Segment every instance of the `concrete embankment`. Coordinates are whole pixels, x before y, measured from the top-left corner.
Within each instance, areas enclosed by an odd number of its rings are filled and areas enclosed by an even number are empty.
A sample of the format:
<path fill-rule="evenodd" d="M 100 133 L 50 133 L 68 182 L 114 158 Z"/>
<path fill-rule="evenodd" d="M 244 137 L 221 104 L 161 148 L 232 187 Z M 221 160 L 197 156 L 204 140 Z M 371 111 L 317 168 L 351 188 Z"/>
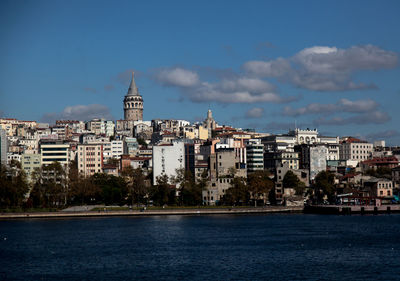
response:
<path fill-rule="evenodd" d="M 368 205 L 363 206 L 361 205 L 322 205 L 304 206 L 304 213 L 317 214 L 340 214 L 344 215 L 357 214 L 377 214 L 400 213 L 400 204 L 393 204 L 391 205 L 372 206 Z"/>
<path fill-rule="evenodd" d="M 0 219 L 11 219 L 44 218 L 57 218 L 80 217 L 95 217 L 118 216 L 153 216 L 176 215 L 206 215 L 229 214 L 256 214 L 279 213 L 300 213 L 303 211 L 303 207 L 266 207 L 264 208 L 214 208 L 206 209 L 208 208 L 188 209 L 171 209 L 149 210 L 108 211 L 92 211 L 70 212 L 46 212 L 24 213 L 0 213 Z"/>

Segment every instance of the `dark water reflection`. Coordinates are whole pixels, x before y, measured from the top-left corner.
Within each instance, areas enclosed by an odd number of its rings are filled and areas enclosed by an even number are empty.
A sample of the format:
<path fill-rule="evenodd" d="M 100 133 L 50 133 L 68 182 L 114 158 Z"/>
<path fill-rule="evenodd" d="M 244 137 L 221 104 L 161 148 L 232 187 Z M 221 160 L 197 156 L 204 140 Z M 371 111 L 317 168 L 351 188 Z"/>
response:
<path fill-rule="evenodd" d="M 400 280 L 400 215 L 362 216 L 275 215 L 250 215 L 242 216 L 223 215 L 219 216 L 117 217 L 109 218 L 29 220 L 0 221 L 0 280 L 305 280 Z"/>

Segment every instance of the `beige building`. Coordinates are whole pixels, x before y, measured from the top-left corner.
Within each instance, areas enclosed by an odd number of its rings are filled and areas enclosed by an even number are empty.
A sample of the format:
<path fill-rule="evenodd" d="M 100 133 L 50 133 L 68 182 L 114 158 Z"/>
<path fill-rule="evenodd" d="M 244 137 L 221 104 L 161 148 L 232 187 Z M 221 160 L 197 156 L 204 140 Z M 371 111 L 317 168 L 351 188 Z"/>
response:
<path fill-rule="evenodd" d="M 41 166 L 41 154 L 31 154 L 25 153 L 21 155 L 21 164 L 22 168 L 25 172 L 29 181 L 31 180 L 31 175 L 35 168 L 40 168 Z"/>
<path fill-rule="evenodd" d="M 377 190 L 376 195 L 379 196 L 388 197 L 393 196 L 393 185 L 391 181 L 389 180 L 382 180 L 377 182 Z"/>
<path fill-rule="evenodd" d="M 203 200 L 204 204 L 209 205 L 213 205 L 217 204 L 221 200 L 225 193 L 231 186 L 232 181 L 234 177 L 238 177 L 247 178 L 247 171 L 243 164 L 241 165 L 239 156 L 235 152 L 234 148 L 222 148 L 216 150 L 215 154 L 211 154 L 209 158 L 210 177 L 210 181 L 209 185 L 206 190 L 203 191 Z"/>
<path fill-rule="evenodd" d="M 103 144 L 79 144 L 78 147 L 77 161 L 78 167 L 79 172 L 85 176 L 90 176 L 96 173 L 101 173 L 103 168 Z"/>

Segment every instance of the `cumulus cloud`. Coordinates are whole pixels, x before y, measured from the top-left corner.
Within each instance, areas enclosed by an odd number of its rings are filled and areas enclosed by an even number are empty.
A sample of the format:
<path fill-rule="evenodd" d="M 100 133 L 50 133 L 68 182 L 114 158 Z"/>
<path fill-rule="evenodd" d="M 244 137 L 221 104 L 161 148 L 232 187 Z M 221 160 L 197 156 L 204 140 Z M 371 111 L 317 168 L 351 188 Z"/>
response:
<path fill-rule="evenodd" d="M 96 118 L 103 118 L 108 120 L 112 120 L 113 118 L 108 107 L 103 105 L 97 104 L 91 104 L 89 105 L 81 105 L 69 106 L 65 107 L 61 113 L 48 113 L 44 114 L 42 118 L 41 117 L 42 122 L 54 123 L 56 119 L 57 120 L 67 119 L 76 120 L 82 120 L 87 121 Z"/>
<path fill-rule="evenodd" d="M 391 117 L 385 112 L 378 111 L 369 112 L 355 115 L 356 116 L 344 117 L 334 117 L 330 119 L 323 117 L 317 119 L 312 122 L 316 125 L 336 125 L 340 126 L 356 124 L 356 125 L 375 124 L 382 124 L 387 122 L 391 120 Z"/>
<path fill-rule="evenodd" d="M 321 114 L 319 113 L 328 114 L 340 112 L 357 113 L 363 113 L 372 111 L 378 108 L 379 104 L 376 101 L 369 99 L 352 101 L 344 98 L 339 100 L 336 104 L 328 104 L 312 103 L 304 107 L 301 107 L 296 109 L 289 106 L 284 107 L 283 111 L 283 115 L 288 116 L 295 116 L 311 114 Z"/>
<path fill-rule="evenodd" d="M 191 87 L 197 85 L 199 82 L 199 78 L 197 73 L 193 71 L 185 69 L 178 67 L 174 67 L 176 68 L 168 68 L 156 70 L 155 79 L 160 82 L 164 85 L 166 86 L 185 87 Z"/>
<path fill-rule="evenodd" d="M 213 83 L 200 81 L 199 75 L 194 71 L 181 68 L 174 68 L 170 69 L 161 69 L 155 70 L 153 75 L 154 79 L 163 85 L 176 87 L 180 89 L 183 95 L 193 102 L 207 102 L 230 103 L 252 103 L 265 102 L 280 103 L 289 102 L 298 98 L 296 97 L 281 97 L 276 91 L 275 86 L 268 82 L 259 78 L 238 76 L 230 78 L 224 78 L 219 81 Z"/>
<path fill-rule="evenodd" d="M 290 58 L 280 58 L 269 61 L 249 61 L 244 64 L 243 68 L 248 74 L 260 77 L 276 77 L 282 82 L 286 82 L 301 88 L 318 91 L 339 91 L 376 88 L 373 83 L 359 83 L 352 80 L 353 75 L 359 71 L 372 70 L 388 69 L 396 67 L 398 63 L 398 55 L 394 52 L 384 50 L 372 45 L 365 45 L 363 46 L 354 46 L 347 49 L 341 49 L 334 47 L 317 46 L 304 49 Z"/>
<path fill-rule="evenodd" d="M 264 109 L 259 107 L 255 107 L 251 109 L 246 112 L 246 117 L 249 118 L 261 118 L 264 114 Z"/>
<path fill-rule="evenodd" d="M 376 140 L 381 140 L 388 139 L 400 136 L 400 132 L 396 130 L 387 130 L 385 131 L 377 132 L 369 134 L 365 137 L 369 140 L 375 141 Z"/>
<path fill-rule="evenodd" d="M 251 82 L 247 81 L 247 86 L 237 81 L 223 81 L 219 83 L 210 83 L 204 82 L 198 87 L 186 93 L 192 102 L 207 102 L 230 103 L 281 103 L 293 101 L 296 97 L 283 98 L 278 94 L 272 91 L 265 91 L 263 93 L 259 87 L 262 85 L 255 81 Z"/>
<path fill-rule="evenodd" d="M 271 61 L 251 61 L 247 62 L 243 65 L 243 69 L 250 74 L 263 77 L 281 77 L 291 72 L 292 70 L 291 66 L 289 61 L 283 58 L 279 58 Z"/>

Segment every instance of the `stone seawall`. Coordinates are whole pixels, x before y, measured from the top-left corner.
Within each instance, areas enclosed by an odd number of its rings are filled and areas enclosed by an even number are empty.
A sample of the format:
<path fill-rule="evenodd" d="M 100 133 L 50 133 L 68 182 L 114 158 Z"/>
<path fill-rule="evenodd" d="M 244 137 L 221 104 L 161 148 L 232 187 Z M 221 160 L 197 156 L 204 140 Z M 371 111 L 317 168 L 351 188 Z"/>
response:
<path fill-rule="evenodd" d="M 266 207 L 264 208 L 218 208 L 208 209 L 204 208 L 194 209 L 171 209 L 149 210 L 142 210 L 140 211 L 136 210 L 122 211 L 94 211 L 72 212 L 48 212 L 26 213 L 0 213 L 0 219 L 11 219 L 44 218 L 57 218 L 80 217 L 95 217 L 118 216 L 152 216 L 175 215 L 206 215 L 229 214 L 247 214 L 280 213 L 303 213 L 303 207 Z"/>

